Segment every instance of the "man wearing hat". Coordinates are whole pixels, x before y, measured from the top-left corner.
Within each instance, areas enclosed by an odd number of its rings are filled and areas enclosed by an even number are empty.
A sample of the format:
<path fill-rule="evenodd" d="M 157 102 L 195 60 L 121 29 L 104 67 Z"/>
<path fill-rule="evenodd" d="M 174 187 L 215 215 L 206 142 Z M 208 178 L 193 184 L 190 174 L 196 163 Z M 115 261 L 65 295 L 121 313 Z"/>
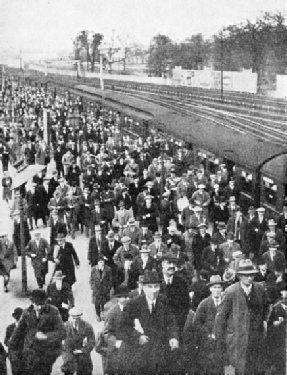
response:
<path fill-rule="evenodd" d="M 115 202 L 116 207 L 119 207 L 119 203 L 122 201 L 123 201 L 127 210 L 130 210 L 132 206 L 132 199 L 128 192 L 128 189 L 125 185 L 121 190 L 121 191 L 117 196 Z"/>
<path fill-rule="evenodd" d="M 135 217 L 131 217 L 128 221 L 128 227 L 123 230 L 123 236 L 127 236 L 130 237 L 131 240 L 131 244 L 137 244 L 137 239 L 139 235 L 140 230 L 137 226 L 136 228 L 136 222 L 134 218 Z"/>
<path fill-rule="evenodd" d="M 162 271 L 163 277 L 163 281 L 161 287 L 161 293 L 165 295 L 167 298 L 173 314 L 175 316 L 180 335 L 181 335 L 189 310 L 189 298 L 188 285 L 186 281 L 180 275 L 175 272 L 178 260 L 178 259 L 173 253 L 169 252 L 164 255 L 161 260 Z"/>
<path fill-rule="evenodd" d="M 77 197 L 73 194 L 73 190 L 74 189 L 70 188 L 67 193 L 67 195 L 64 199 L 65 209 L 65 215 L 67 223 L 67 227 L 70 234 L 71 233 L 72 238 L 74 239 L 75 237 L 76 228 L 78 219 L 79 209 L 78 197 Z"/>
<path fill-rule="evenodd" d="M 285 251 L 285 246 L 284 246 L 286 241 L 285 237 L 281 229 L 277 228 L 276 229 L 277 224 L 274 219 L 270 219 L 269 221 L 268 219 L 268 225 L 269 229 L 263 234 L 261 245 L 262 245 L 263 241 L 265 241 L 267 238 L 268 234 L 272 234 L 274 239 L 278 244 L 279 246 L 284 248 Z"/>
<path fill-rule="evenodd" d="M 74 162 L 74 156 L 69 148 L 66 153 L 62 156 L 62 163 L 64 172 L 64 176 L 67 177 L 68 173 L 68 172 L 70 168 Z"/>
<path fill-rule="evenodd" d="M 64 323 L 69 319 L 69 309 L 74 306 L 74 298 L 72 290 L 70 285 L 64 281 L 65 276 L 61 270 L 55 272 L 54 277 L 53 275 L 52 283 L 48 285 L 47 292 L 48 301 L 52 305 L 57 307 Z"/>
<path fill-rule="evenodd" d="M 263 254 L 262 257 L 263 260 L 267 266 L 267 271 L 274 271 L 275 265 L 280 263 L 285 270 L 286 262 L 285 255 L 280 251 L 278 250 L 279 244 L 274 240 L 268 244 L 268 251 Z"/>
<path fill-rule="evenodd" d="M 204 374 L 208 375 L 215 374 L 221 375 L 223 372 L 223 365 L 221 353 L 218 350 L 213 334 L 213 329 L 216 315 L 220 305 L 222 302 L 222 295 L 224 283 L 219 275 L 214 275 L 210 277 L 210 281 L 207 285 L 209 288 L 211 295 L 202 301 L 197 308 L 193 322 L 193 326 L 191 327 L 190 334 L 193 336 L 194 344 L 197 349 L 197 355 L 196 359 L 197 365 L 197 371 L 196 373 L 204 375 Z"/>
<path fill-rule="evenodd" d="M 98 255 L 102 252 L 102 248 L 104 241 L 103 228 L 99 225 L 95 225 L 94 228 L 94 235 L 90 238 L 89 242 L 88 253 L 88 259 L 89 263 L 93 268 L 97 263 L 98 259 Z"/>
<path fill-rule="evenodd" d="M 41 238 L 41 234 L 38 230 L 33 233 L 33 239 L 31 239 L 26 247 L 26 253 L 31 259 L 31 263 L 34 270 L 35 275 L 37 282 L 39 288 L 42 289 L 45 284 L 45 277 L 48 272 L 48 260 L 50 252 L 50 247 L 47 241 L 43 238 Z"/>
<path fill-rule="evenodd" d="M 226 242 L 222 243 L 219 247 L 223 253 L 223 254 L 226 264 L 229 264 L 232 259 L 232 254 L 237 251 L 241 251 L 240 245 L 234 241 L 234 235 L 231 231 L 227 233 Z"/>
<path fill-rule="evenodd" d="M 153 233 L 149 228 L 148 230 L 148 225 L 146 221 L 144 221 L 146 220 L 142 221 L 136 238 L 135 243 L 139 248 L 144 244 L 150 245 L 153 241 Z"/>
<path fill-rule="evenodd" d="M 187 229 L 190 223 L 190 219 L 194 212 L 193 199 L 191 198 L 190 197 L 188 206 L 183 209 L 182 212 L 181 217 L 182 225 L 183 225 L 185 229 Z"/>
<path fill-rule="evenodd" d="M 78 375 L 92 375 L 93 369 L 93 365 L 91 357 L 91 352 L 94 348 L 95 344 L 95 334 L 92 325 L 86 321 L 82 319 L 83 311 L 78 307 L 73 307 L 69 313 L 71 319 L 65 323 L 66 337 L 64 341 L 64 350 L 62 355 L 63 359 L 63 363 L 61 367 L 62 372 L 66 375 L 73 375 L 75 372 Z"/>
<path fill-rule="evenodd" d="M 105 221 L 105 217 L 104 212 L 101 206 L 100 200 L 99 199 L 95 199 L 94 202 L 94 206 L 91 210 L 90 223 L 90 233 L 92 237 L 95 233 L 95 225 L 103 225 Z"/>
<path fill-rule="evenodd" d="M 231 217 L 229 219 L 227 223 L 227 232 L 231 232 L 234 233 L 235 240 L 240 246 L 242 250 L 246 251 L 247 249 L 247 240 L 246 236 L 247 232 L 247 221 L 243 215 L 242 210 L 238 209 L 235 214 Z"/>
<path fill-rule="evenodd" d="M 65 223 L 60 219 L 58 210 L 55 209 L 51 211 L 50 230 L 50 248 L 51 254 L 53 253 L 55 245 L 57 244 L 57 240 L 56 239 L 58 235 L 58 233 L 64 233 L 66 237 L 67 233 L 67 227 Z"/>
<path fill-rule="evenodd" d="M 63 217 L 65 208 L 65 204 L 64 200 L 61 196 L 61 193 L 57 190 L 56 189 L 53 195 L 54 197 L 50 199 L 49 203 L 48 204 L 48 208 L 50 212 L 50 214 L 53 210 L 57 210 L 60 219 L 63 223 Z"/>
<path fill-rule="evenodd" d="M 55 263 L 55 270 L 57 271 L 61 270 L 64 276 L 66 276 L 65 280 L 71 287 L 76 281 L 75 270 L 75 266 L 79 269 L 80 265 L 79 259 L 75 250 L 72 243 L 66 241 L 66 237 L 64 233 L 59 233 L 57 238 L 58 246 L 55 246 L 53 255 L 53 259 Z"/>
<path fill-rule="evenodd" d="M 209 194 L 205 191 L 206 186 L 204 184 L 200 184 L 196 187 L 198 187 L 198 190 L 195 191 L 192 196 L 193 199 L 195 204 L 200 207 L 202 207 L 204 215 L 207 217 L 208 213 L 208 207 L 210 203 L 210 198 Z"/>
<path fill-rule="evenodd" d="M 123 342 L 123 330 L 122 326 L 123 310 L 126 306 L 129 300 L 129 291 L 128 287 L 124 285 L 121 285 L 117 287 L 114 295 L 116 302 L 109 310 L 106 315 L 105 319 L 104 330 L 103 328 L 104 339 L 107 346 L 106 356 L 105 354 L 102 358 L 103 366 L 104 373 L 110 375 L 117 373 L 118 374 L 123 375 L 127 374 L 130 367 L 130 363 L 128 360 L 128 353 Z"/>
<path fill-rule="evenodd" d="M 164 235 L 163 236 L 163 241 L 167 246 L 169 250 L 173 244 L 178 245 L 182 250 L 183 246 L 183 242 L 180 235 L 178 234 L 177 225 L 175 222 L 170 222 L 169 226 L 167 227 L 168 233 Z"/>
<path fill-rule="evenodd" d="M 31 300 L 32 304 L 28 308 L 24 310 L 21 318 L 13 333 L 9 343 L 9 349 L 14 350 L 19 350 L 22 346 L 24 341 L 23 355 L 24 363 L 24 369 L 26 374 L 41 375 L 50 375 L 54 364 L 62 351 L 62 341 L 66 336 L 65 328 L 57 308 L 47 303 L 47 296 L 45 291 L 41 289 L 37 289 L 32 291 Z"/>
<path fill-rule="evenodd" d="M 227 223 L 227 222 L 229 219 L 230 215 L 225 197 L 221 195 L 221 196 L 218 197 L 218 199 L 215 204 L 212 213 L 212 218 L 215 223 L 222 222 Z"/>
<path fill-rule="evenodd" d="M 149 195 L 145 195 L 145 204 L 140 208 L 138 214 L 141 222 L 145 220 L 148 226 L 148 229 L 154 232 L 157 230 L 157 219 L 159 216 L 158 208 L 156 204 L 153 201 L 153 196 Z"/>
<path fill-rule="evenodd" d="M 159 232 L 155 232 L 154 237 L 153 235 L 154 241 L 149 245 L 150 255 L 151 256 L 157 259 L 161 259 L 162 256 L 168 252 L 168 248 L 166 244 L 162 241 L 162 234 Z"/>
<path fill-rule="evenodd" d="M 216 230 L 213 236 L 217 241 L 219 245 L 225 242 L 226 242 L 227 233 L 226 228 L 226 224 L 223 222 L 218 222 L 217 225 L 217 232 Z"/>
<path fill-rule="evenodd" d="M 216 239 L 217 238 L 212 237 L 210 240 L 210 245 L 206 247 L 203 251 L 202 256 L 201 265 L 205 270 L 209 271 L 210 275 L 222 275 L 224 271 L 225 267 L 225 262 L 223 253 L 221 248 L 219 248 L 219 245 Z"/>
<path fill-rule="evenodd" d="M 89 237 L 89 233 L 91 214 L 91 209 L 93 205 L 93 202 L 91 197 L 89 188 L 84 187 L 83 194 L 80 198 L 79 201 L 79 207 L 80 205 L 79 212 L 79 216 L 81 227 L 82 233 L 83 231 L 83 225 L 85 228 L 85 235 L 88 239 Z"/>
<path fill-rule="evenodd" d="M 233 177 L 229 179 L 228 186 L 224 189 L 224 193 L 226 200 L 229 200 L 230 196 L 235 197 L 235 201 L 238 202 L 240 194 L 240 190 L 236 187 L 235 180 Z"/>
<path fill-rule="evenodd" d="M 257 215 L 256 216 L 250 223 L 251 228 L 254 235 L 254 238 L 252 243 L 253 249 L 254 257 L 258 259 L 260 248 L 260 247 L 264 233 L 268 230 L 268 223 L 267 219 L 265 215 L 265 210 L 263 207 L 259 207 L 256 211 Z"/>
<path fill-rule="evenodd" d="M 177 355 L 176 350 L 179 346 L 179 337 L 175 319 L 170 308 L 166 297 L 160 294 L 160 280 L 156 271 L 145 271 L 143 281 L 143 286 L 144 294 L 134 298 L 128 302 L 126 307 L 123 312 L 123 319 L 122 326 L 123 342 L 127 347 L 130 356 L 132 373 L 150 375 L 155 374 L 165 374 L 172 371 L 172 367 L 165 367 L 172 364 L 167 362 L 167 358 L 174 360 Z"/>
<path fill-rule="evenodd" d="M 154 257 L 153 258 L 150 254 L 150 249 L 147 244 L 143 244 L 140 249 L 139 252 L 140 254 L 134 258 L 132 266 L 132 268 L 137 275 L 138 279 L 139 275 L 143 274 L 146 269 L 150 270 L 155 269 L 157 269 L 157 262 Z"/>
<path fill-rule="evenodd" d="M 38 192 L 36 189 L 36 183 L 32 182 L 30 186 L 30 190 L 28 190 L 25 197 L 27 206 L 26 214 L 27 212 L 28 221 L 30 226 L 30 230 L 33 230 L 33 226 L 37 227 L 38 213 L 39 206 L 40 202 L 40 197 Z M 33 219 L 34 220 L 34 226 L 33 224 Z"/>
<path fill-rule="evenodd" d="M 278 241 L 276 241 L 276 233 L 272 231 L 268 231 L 262 240 L 260 247 L 259 254 L 259 260 L 265 252 L 268 251 L 269 245 L 271 242 L 275 241 L 278 243 L 278 250 L 282 252 L 283 253 L 285 253 L 286 248 L 286 244 L 281 242 L 280 244 Z"/>
<path fill-rule="evenodd" d="M 131 254 L 133 259 L 139 254 L 139 251 L 137 246 L 132 244 L 131 243 L 130 237 L 125 236 L 121 238 L 122 246 L 119 248 L 117 250 L 114 256 L 114 261 L 118 268 L 123 268 L 124 266 L 124 254 L 128 253 Z"/>
<path fill-rule="evenodd" d="M 105 257 L 100 254 L 97 259 L 97 264 L 92 267 L 91 271 L 90 280 L 90 284 L 92 291 L 92 301 L 95 306 L 97 321 L 101 321 L 101 315 L 104 311 L 104 305 L 109 301 L 110 297 L 110 292 L 113 286 L 112 269 L 105 264 Z"/>
<path fill-rule="evenodd" d="M 9 347 L 9 343 L 13 333 L 15 329 L 18 325 L 23 312 L 23 308 L 17 307 L 12 314 L 13 320 L 14 318 L 14 323 L 10 324 L 6 329 L 6 333 L 4 341 L 4 343 L 8 348 L 8 355 L 11 366 L 12 374 L 15 375 L 24 375 L 23 367 L 24 365 L 23 356 L 22 358 L 23 345 L 19 346 L 18 350 L 11 350 Z"/>
<path fill-rule="evenodd" d="M 204 223 L 202 223 L 198 225 L 198 233 L 194 235 L 193 246 L 194 262 L 194 266 L 197 272 L 201 269 L 202 252 L 207 246 L 209 246 L 211 237 L 209 233 L 207 233 L 207 225 Z"/>
<path fill-rule="evenodd" d="M 206 224 L 207 222 L 206 217 L 202 212 L 202 207 L 198 206 L 194 206 L 196 207 L 193 207 L 193 214 L 190 216 L 189 221 L 187 224 L 190 226 L 198 227 L 198 225 L 202 224 Z"/>
<path fill-rule="evenodd" d="M 266 348 L 265 337 L 269 312 L 269 305 L 266 292 L 263 286 L 253 281 L 257 272 L 250 259 L 240 261 L 237 273 L 240 281 L 232 285 L 225 290 L 224 298 L 216 316 L 214 328 L 215 339 L 218 340 L 218 344 L 226 348 L 227 361 L 227 365 L 231 365 L 235 369 L 235 373 L 240 375 L 253 374 L 260 374 L 264 373 L 264 366 L 265 353 L 264 348 Z"/>
<path fill-rule="evenodd" d="M 115 213 L 115 215 L 112 221 L 112 225 L 115 225 L 117 222 L 120 226 L 120 235 L 122 235 L 123 230 L 126 225 L 127 227 L 127 224 L 130 218 L 134 217 L 133 214 L 132 210 L 127 210 L 125 207 L 125 203 L 122 201 L 120 201 L 119 204 L 119 211 L 118 209 Z"/>

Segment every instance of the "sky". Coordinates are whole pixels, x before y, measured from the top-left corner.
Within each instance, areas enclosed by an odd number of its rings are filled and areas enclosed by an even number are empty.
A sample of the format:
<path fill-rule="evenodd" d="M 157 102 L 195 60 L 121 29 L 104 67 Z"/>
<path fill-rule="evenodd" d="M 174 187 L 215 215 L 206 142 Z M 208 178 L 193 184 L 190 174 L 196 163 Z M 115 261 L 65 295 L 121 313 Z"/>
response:
<path fill-rule="evenodd" d="M 181 41 L 190 36 L 197 33 L 202 33 L 204 37 L 208 38 L 219 31 L 224 26 L 231 24 L 237 24 L 248 19 L 252 20 L 266 12 L 280 12 L 287 15 L 287 0 L 282 0 L 0 0 L 0 54 L 4 51 L 9 52 L 34 50 L 49 51 L 72 50 L 72 41 L 80 30 L 88 30 L 101 33 L 110 37 L 114 32 L 114 35 L 130 35 L 132 39 L 141 44 L 148 45 L 153 36 L 159 33 L 166 34 L 176 41 Z"/>

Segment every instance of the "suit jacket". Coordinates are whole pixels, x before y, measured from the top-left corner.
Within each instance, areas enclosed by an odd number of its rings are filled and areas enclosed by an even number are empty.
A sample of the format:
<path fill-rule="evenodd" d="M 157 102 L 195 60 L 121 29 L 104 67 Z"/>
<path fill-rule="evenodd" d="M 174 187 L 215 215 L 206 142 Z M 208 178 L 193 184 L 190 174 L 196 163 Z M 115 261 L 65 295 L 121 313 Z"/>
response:
<path fill-rule="evenodd" d="M 119 268 L 123 268 L 124 266 L 125 261 L 124 254 L 127 253 L 131 254 L 133 257 L 134 259 L 139 253 L 139 251 L 137 246 L 131 244 L 128 251 L 125 250 L 123 246 L 122 246 L 119 248 L 117 250 L 114 256 L 114 259 L 115 265 L 116 263 Z"/>
<path fill-rule="evenodd" d="M 115 216 L 112 222 L 113 225 L 120 224 L 120 226 L 126 226 L 130 218 L 133 218 L 133 213 L 129 210 L 124 209 L 126 210 L 122 211 L 120 210 L 116 211 Z"/>
<path fill-rule="evenodd" d="M 31 258 L 31 262 L 35 272 L 36 277 L 41 277 L 43 272 L 47 273 L 48 271 L 48 260 L 50 249 L 50 247 L 48 243 L 44 238 L 40 238 L 39 241 L 39 246 L 37 246 L 37 242 L 35 240 L 31 240 L 27 246 L 26 248 L 27 256 L 28 254 Z"/>
<path fill-rule="evenodd" d="M 75 250 L 71 242 L 65 242 L 64 246 L 61 248 L 56 247 L 54 251 L 54 259 L 58 259 L 60 261 L 56 266 L 56 270 L 61 270 L 64 275 L 66 276 L 65 279 L 66 282 L 71 285 L 76 282 L 75 271 L 75 265 L 77 266 L 80 264 L 79 259 Z"/>
<path fill-rule="evenodd" d="M 253 301 L 253 309 L 249 308 L 247 304 L 247 299 L 239 281 L 226 289 L 224 295 L 223 301 L 218 310 L 215 320 L 214 330 L 215 336 L 221 344 L 225 345 L 228 363 L 235 367 L 235 371 L 240 375 L 244 374 L 246 364 L 248 344 L 253 345 L 252 349 L 259 355 L 252 358 L 254 362 L 248 365 L 254 365 L 254 371 L 258 371 L 264 362 L 264 348 L 265 346 L 263 322 L 268 320 L 269 310 L 269 305 L 266 293 L 263 286 L 257 283 L 253 283 L 252 291 L 250 297 Z"/>
<path fill-rule="evenodd" d="M 140 230 L 139 228 L 135 227 L 134 231 L 130 231 L 129 227 L 128 227 L 124 229 L 122 234 L 123 238 L 125 236 L 127 236 L 131 238 L 131 242 L 132 244 L 136 244 L 137 246 L 137 240 Z"/>
<path fill-rule="evenodd" d="M 195 269 L 198 270 L 199 270 L 201 262 L 202 254 L 203 250 L 208 246 L 209 246 L 211 237 L 209 233 L 206 233 L 204 237 L 202 237 L 199 233 L 194 236 L 193 244 L 194 262 Z"/>
<path fill-rule="evenodd" d="M 89 264 L 93 267 L 97 264 L 98 260 L 99 253 L 101 252 L 104 240 L 103 236 L 101 236 L 101 239 L 100 244 L 98 244 L 96 236 L 95 235 L 91 237 L 89 241 L 88 254 L 88 258 Z"/>
<path fill-rule="evenodd" d="M 151 313 L 148 306 L 147 300 L 145 295 L 141 295 L 129 301 L 126 307 L 123 311 L 122 326 L 122 336 L 125 343 L 130 354 L 131 367 L 137 374 L 144 373 L 156 373 L 156 371 L 163 371 L 165 364 L 166 353 L 170 353 L 168 343 L 171 338 L 179 338 L 176 322 L 167 299 L 164 295 L 159 295 L 156 300 L 155 311 Z M 138 321 L 145 335 L 149 337 L 148 343 L 143 346 L 139 346 L 139 338 L 142 334 L 135 327 L 135 318 Z"/>
<path fill-rule="evenodd" d="M 221 248 L 216 248 L 214 252 L 209 245 L 208 247 L 207 247 L 203 250 L 202 257 L 201 265 L 202 269 L 204 269 L 210 272 L 210 274 L 217 274 L 222 275 L 225 267 L 225 263 L 224 256 Z"/>
<path fill-rule="evenodd" d="M 276 229 L 275 232 L 275 238 L 274 238 L 276 242 L 278 242 L 279 245 L 284 245 L 286 241 L 285 237 L 282 230 L 280 229 Z M 261 245 L 263 241 L 267 240 L 267 236 L 269 232 L 269 230 L 267 231 L 263 234 Z"/>
<path fill-rule="evenodd" d="M 234 235 L 235 240 L 239 240 L 241 245 L 241 247 L 244 251 L 246 248 L 246 236 L 248 221 L 244 218 L 241 219 L 241 224 L 237 223 L 236 217 L 232 216 L 234 217 L 230 217 L 227 224 L 227 232 L 231 232 L 235 234 Z"/>

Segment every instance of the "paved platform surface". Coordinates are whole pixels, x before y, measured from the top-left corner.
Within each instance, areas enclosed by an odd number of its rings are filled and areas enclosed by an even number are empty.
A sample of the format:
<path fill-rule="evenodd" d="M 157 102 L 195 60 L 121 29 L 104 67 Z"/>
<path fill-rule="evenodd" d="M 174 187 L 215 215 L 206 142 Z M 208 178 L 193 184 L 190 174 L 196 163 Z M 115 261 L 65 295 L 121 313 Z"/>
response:
<path fill-rule="evenodd" d="M 77 282 L 73 285 L 73 290 L 75 298 L 75 304 L 81 306 L 84 312 L 83 318 L 92 324 L 95 332 L 99 331 L 104 323 L 96 322 L 94 306 L 91 301 L 91 292 L 89 284 L 90 268 L 87 259 L 88 239 L 78 232 L 74 241 L 69 235 L 66 240 L 72 242 L 79 257 L 80 261 L 80 267 L 76 272 Z M 12 314 L 13 310 L 17 307 L 27 308 L 30 304 L 29 295 L 23 295 L 22 290 L 21 265 L 21 259 L 18 260 L 17 268 L 11 271 L 11 280 L 9 286 L 9 293 L 4 293 L 4 287 L 3 278 L 0 278 L 0 340 L 3 344 L 7 325 L 13 322 Z M 0 229 L 8 233 L 9 238 L 12 238 L 13 226 L 13 222 L 9 215 L 10 210 L 6 202 L 2 200 L 2 185 L 0 188 Z M 27 259 L 28 292 L 30 293 L 33 289 L 37 288 L 37 284 L 31 264 L 30 259 Z M 94 351 L 92 351 L 92 358 L 94 366 L 93 375 L 103 375 L 102 369 L 101 356 Z M 60 369 L 62 361 L 60 357 L 54 366 L 52 374 L 57 375 L 63 374 Z M 50 228 L 42 228 L 40 219 L 39 222 L 39 229 L 45 239 L 49 240 Z M 49 283 L 55 265 L 49 261 L 49 272 L 46 279 Z M 55 169 L 52 163 L 48 166 L 48 174 Z M 0 180 L 3 178 L 2 165 L 0 166 Z M 12 374 L 8 362 L 8 375 Z M 13 169 L 9 169 L 12 177 L 14 172 Z"/>

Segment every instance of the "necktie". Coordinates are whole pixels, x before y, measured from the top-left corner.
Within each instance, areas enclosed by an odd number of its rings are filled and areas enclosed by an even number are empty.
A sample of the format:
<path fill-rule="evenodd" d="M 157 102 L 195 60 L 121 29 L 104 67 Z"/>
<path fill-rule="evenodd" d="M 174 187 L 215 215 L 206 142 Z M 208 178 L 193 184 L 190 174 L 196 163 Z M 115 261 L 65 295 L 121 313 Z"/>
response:
<path fill-rule="evenodd" d="M 151 306 L 151 313 L 152 315 L 155 311 L 155 303 L 152 303 Z"/>

